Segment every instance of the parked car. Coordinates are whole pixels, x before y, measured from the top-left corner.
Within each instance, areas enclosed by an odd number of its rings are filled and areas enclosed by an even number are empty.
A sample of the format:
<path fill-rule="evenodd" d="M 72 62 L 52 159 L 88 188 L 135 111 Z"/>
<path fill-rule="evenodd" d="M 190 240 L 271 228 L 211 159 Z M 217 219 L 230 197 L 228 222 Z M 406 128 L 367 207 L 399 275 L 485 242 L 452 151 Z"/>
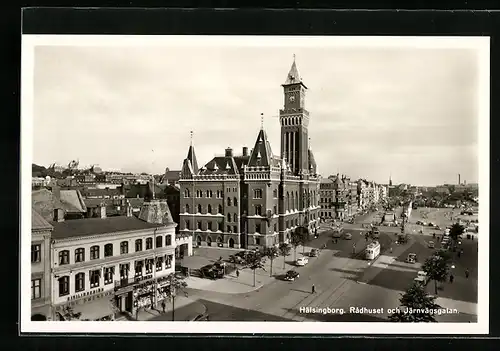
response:
<path fill-rule="evenodd" d="M 315 248 L 314 248 L 309 252 L 309 256 L 312 257 L 318 257 L 319 255 L 319 250 Z"/>
<path fill-rule="evenodd" d="M 436 225 L 434 223 L 430 222 L 428 224 L 429 227 L 433 227 Z"/>
<path fill-rule="evenodd" d="M 299 278 L 299 273 L 295 271 L 291 270 L 288 270 L 285 275 L 284 280 L 289 281 L 293 281 L 298 278 Z"/>
<path fill-rule="evenodd" d="M 415 281 L 423 285 L 426 285 L 428 281 L 428 277 L 426 272 L 422 271 L 419 271 L 416 278 L 414 278 L 414 282 Z"/>
<path fill-rule="evenodd" d="M 424 222 L 423 222 L 419 220 L 415 222 L 417 223 L 415 224 L 420 225 L 424 225 Z"/>
<path fill-rule="evenodd" d="M 412 263 L 412 264 L 417 262 L 417 255 L 414 253 L 409 253 L 406 260 L 407 263 Z"/>
<path fill-rule="evenodd" d="M 350 233 L 345 233 L 344 235 L 344 239 L 347 240 L 352 240 L 352 234 Z"/>
<path fill-rule="evenodd" d="M 240 256 L 236 255 L 230 255 L 229 257 L 229 261 L 232 263 L 240 264 L 244 263 L 244 259 Z"/>
<path fill-rule="evenodd" d="M 429 241 L 428 244 L 428 248 L 434 249 L 435 248 L 435 244 L 434 241 Z"/>
<path fill-rule="evenodd" d="M 301 257 L 297 259 L 295 263 L 298 266 L 305 266 L 308 262 L 308 258 L 306 257 Z"/>

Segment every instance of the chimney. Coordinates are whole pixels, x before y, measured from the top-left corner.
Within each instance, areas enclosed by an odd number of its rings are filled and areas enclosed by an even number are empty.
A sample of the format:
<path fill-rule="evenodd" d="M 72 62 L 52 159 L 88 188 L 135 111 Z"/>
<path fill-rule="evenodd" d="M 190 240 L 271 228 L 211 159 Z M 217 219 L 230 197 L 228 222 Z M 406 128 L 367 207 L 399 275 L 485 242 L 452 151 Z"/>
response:
<path fill-rule="evenodd" d="M 56 222 L 63 222 L 64 220 L 64 212 L 63 210 L 59 208 L 55 208 L 53 212 L 53 220 Z"/>
<path fill-rule="evenodd" d="M 460 174 L 458 174 L 458 185 L 462 184 L 461 183 Z"/>
<path fill-rule="evenodd" d="M 132 217 L 132 212 L 133 214 L 132 207 L 130 204 L 129 200 L 127 200 L 126 203 L 125 208 L 126 212 L 126 216 L 128 217 Z"/>
<path fill-rule="evenodd" d="M 228 157 L 233 157 L 233 152 L 232 148 L 228 148 L 230 147 L 226 148 L 225 152 L 225 156 Z"/>
<path fill-rule="evenodd" d="M 100 210 L 99 217 L 103 219 L 106 218 L 106 205 L 103 203 L 101 203 L 99 207 L 99 212 Z"/>
<path fill-rule="evenodd" d="M 248 156 L 248 147 L 243 147 L 242 152 L 242 156 Z"/>

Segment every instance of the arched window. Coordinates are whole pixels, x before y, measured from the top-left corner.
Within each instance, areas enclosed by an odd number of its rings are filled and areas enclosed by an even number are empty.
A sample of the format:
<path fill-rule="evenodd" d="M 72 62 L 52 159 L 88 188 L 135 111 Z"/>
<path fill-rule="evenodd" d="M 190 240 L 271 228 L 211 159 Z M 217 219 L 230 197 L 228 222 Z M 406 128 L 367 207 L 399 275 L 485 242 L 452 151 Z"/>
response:
<path fill-rule="evenodd" d="M 201 204 L 198 204 L 197 207 L 197 211 L 198 213 L 202 213 L 202 208 Z"/>
<path fill-rule="evenodd" d="M 294 210 L 295 208 L 295 200 L 293 192 L 292 191 L 291 198 L 291 202 L 290 200 L 291 204 L 291 210 Z"/>
<path fill-rule="evenodd" d="M 189 198 L 190 196 L 190 194 L 189 189 L 185 189 L 184 192 L 184 196 L 185 198 Z"/>
<path fill-rule="evenodd" d="M 218 208 L 218 213 L 222 214 L 223 212 L 222 204 L 221 206 L 219 203 Z"/>
<path fill-rule="evenodd" d="M 279 190 L 275 189 L 273 191 L 273 198 L 277 198 L 278 196 L 278 191 Z"/>
<path fill-rule="evenodd" d="M 234 198 L 234 206 L 237 206 L 238 204 L 237 198 L 235 196 Z"/>
<path fill-rule="evenodd" d="M 261 199 L 262 197 L 262 189 L 254 189 L 254 199 Z"/>
<path fill-rule="evenodd" d="M 100 250 L 99 246 L 95 245 L 90 248 L 90 258 L 91 260 L 95 259 L 99 259 L 100 257 Z"/>
<path fill-rule="evenodd" d="M 153 248 L 153 240 L 150 236 L 150 238 L 146 238 L 146 250 L 154 249 Z"/>
<path fill-rule="evenodd" d="M 75 251 L 75 262 L 84 262 L 85 260 L 85 249 L 83 248 L 77 248 Z"/>
<path fill-rule="evenodd" d="M 163 237 L 161 236 L 157 236 L 156 239 L 156 248 L 161 248 L 163 245 Z"/>
<path fill-rule="evenodd" d="M 286 210 L 290 210 L 290 197 L 289 192 L 287 192 L 286 197 Z"/>
<path fill-rule="evenodd" d="M 104 246 L 104 257 L 109 257 L 113 256 L 113 244 L 109 243 Z"/>
<path fill-rule="evenodd" d="M 142 251 L 143 240 L 141 239 L 137 239 L 135 242 L 135 251 L 138 252 Z"/>
<path fill-rule="evenodd" d="M 120 244 L 120 254 L 128 254 L 128 242 L 126 241 L 122 241 Z"/>
<path fill-rule="evenodd" d="M 75 276 L 75 292 L 85 291 L 85 273 L 77 273 Z"/>
<path fill-rule="evenodd" d="M 166 235 L 165 238 L 165 246 L 171 246 L 172 244 L 172 236 L 170 235 Z"/>
<path fill-rule="evenodd" d="M 185 212 L 188 213 L 189 213 L 189 204 L 186 204 L 185 207 Z"/>
<path fill-rule="evenodd" d="M 59 296 L 64 296 L 69 294 L 69 276 L 62 276 L 64 277 L 60 277 L 58 281 L 59 289 Z"/>
<path fill-rule="evenodd" d="M 237 222 L 238 220 L 238 215 L 235 213 L 234 212 L 233 218 L 234 222 Z"/>
<path fill-rule="evenodd" d="M 227 199 L 227 206 L 231 206 L 231 199 L 229 196 Z"/>
<path fill-rule="evenodd" d="M 231 213 L 228 213 L 227 216 L 227 221 L 230 222 L 231 222 Z"/>
<path fill-rule="evenodd" d="M 59 253 L 59 265 L 64 265 L 69 264 L 69 252 L 68 250 L 64 250 L 60 252 Z"/>
<path fill-rule="evenodd" d="M 212 214 L 212 208 L 210 204 L 207 206 L 207 212 L 208 214 Z"/>

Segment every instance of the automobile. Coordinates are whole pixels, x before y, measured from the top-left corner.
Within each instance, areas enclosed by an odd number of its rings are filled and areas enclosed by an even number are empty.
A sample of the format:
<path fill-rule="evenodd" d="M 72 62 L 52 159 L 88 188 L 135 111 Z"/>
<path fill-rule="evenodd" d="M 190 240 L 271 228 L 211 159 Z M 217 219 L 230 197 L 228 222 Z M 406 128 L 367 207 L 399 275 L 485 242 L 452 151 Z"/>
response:
<path fill-rule="evenodd" d="M 352 234 L 350 233 L 345 233 L 344 235 L 344 239 L 347 240 L 351 240 L 352 238 Z"/>
<path fill-rule="evenodd" d="M 424 271 L 419 271 L 417 272 L 417 276 L 414 280 L 418 281 L 417 280 L 417 279 L 422 281 L 425 285 L 426 284 L 428 280 L 428 276 L 426 272 Z"/>
<path fill-rule="evenodd" d="M 430 222 L 428 224 L 429 227 L 433 227 L 436 225 L 434 223 Z"/>
<path fill-rule="evenodd" d="M 319 250 L 315 248 L 314 248 L 309 252 L 309 256 L 312 257 L 318 257 L 319 255 Z"/>
<path fill-rule="evenodd" d="M 417 255 L 414 253 L 409 253 L 406 260 L 407 263 L 412 263 L 412 264 L 417 262 Z"/>
<path fill-rule="evenodd" d="M 435 248 L 435 244 L 434 241 L 429 241 L 428 244 L 428 248 L 434 249 Z"/>
<path fill-rule="evenodd" d="M 240 264 L 244 262 L 244 260 L 241 256 L 235 255 L 230 255 L 229 257 L 229 261 L 232 263 Z"/>
<path fill-rule="evenodd" d="M 299 278 L 299 273 L 295 271 L 291 270 L 288 270 L 285 275 L 284 280 L 289 281 L 293 281 L 298 278 Z"/>
<path fill-rule="evenodd" d="M 209 315 L 205 313 L 201 314 L 199 314 L 190 321 L 209 321 Z"/>
<path fill-rule="evenodd" d="M 306 257 L 301 257 L 297 259 L 295 263 L 297 267 L 298 266 L 305 266 L 308 262 L 308 258 Z"/>
<path fill-rule="evenodd" d="M 417 223 L 415 224 L 420 225 L 424 225 L 424 222 L 423 222 L 419 220 L 415 222 Z"/>

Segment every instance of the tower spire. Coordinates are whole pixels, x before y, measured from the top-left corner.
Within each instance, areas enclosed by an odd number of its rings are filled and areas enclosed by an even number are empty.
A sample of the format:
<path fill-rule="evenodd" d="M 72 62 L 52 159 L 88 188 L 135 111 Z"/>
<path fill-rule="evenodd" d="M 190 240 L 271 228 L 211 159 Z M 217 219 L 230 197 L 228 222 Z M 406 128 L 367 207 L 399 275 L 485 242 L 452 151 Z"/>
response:
<path fill-rule="evenodd" d="M 261 130 L 265 129 L 263 128 L 264 124 L 264 115 L 265 114 L 261 113 Z"/>
<path fill-rule="evenodd" d="M 192 147 L 193 143 L 193 132 L 191 129 L 190 134 L 190 144 Z"/>

